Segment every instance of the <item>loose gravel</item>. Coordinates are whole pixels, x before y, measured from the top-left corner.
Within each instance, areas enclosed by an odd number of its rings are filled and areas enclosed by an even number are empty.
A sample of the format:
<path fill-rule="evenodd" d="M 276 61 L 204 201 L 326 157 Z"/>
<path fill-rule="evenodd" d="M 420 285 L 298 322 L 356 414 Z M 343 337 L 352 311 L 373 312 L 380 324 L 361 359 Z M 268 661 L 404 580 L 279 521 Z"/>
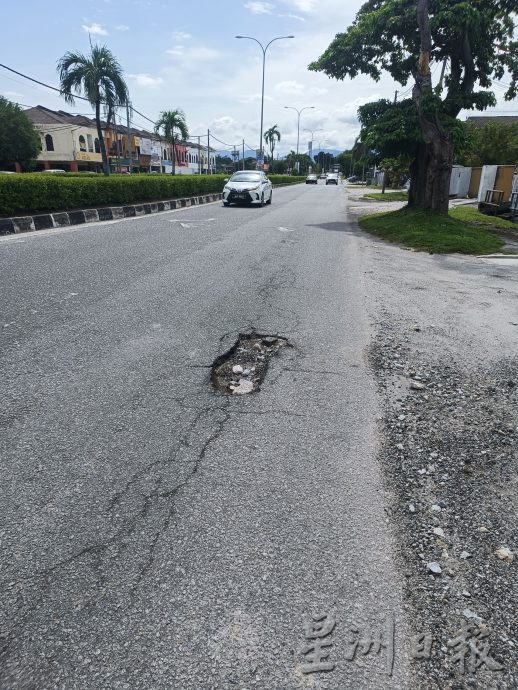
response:
<path fill-rule="evenodd" d="M 450 358 L 428 357 L 403 336 L 401 329 L 388 321 L 380 329 L 370 356 L 385 406 L 383 429 L 385 441 L 381 455 L 386 481 L 394 500 L 390 510 L 399 543 L 399 564 L 406 581 L 405 596 L 415 634 L 431 633 L 433 642 L 430 659 L 415 659 L 416 689 L 458 690 L 462 688 L 498 689 L 518 687 L 518 580 L 516 574 L 518 559 L 517 507 L 518 385 L 518 360 L 510 358 L 482 369 L 465 369 Z M 452 643 L 464 625 L 472 644 L 489 655 L 473 673 L 469 671 L 470 659 L 481 661 L 466 647 L 464 674 L 456 652 L 463 650 Z"/>

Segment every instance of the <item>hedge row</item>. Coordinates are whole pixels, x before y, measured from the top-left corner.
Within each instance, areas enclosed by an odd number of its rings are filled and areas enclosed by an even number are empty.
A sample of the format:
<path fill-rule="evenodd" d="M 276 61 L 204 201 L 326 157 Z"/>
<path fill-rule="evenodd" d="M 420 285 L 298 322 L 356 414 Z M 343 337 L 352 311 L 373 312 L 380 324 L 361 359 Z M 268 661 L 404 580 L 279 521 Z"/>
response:
<path fill-rule="evenodd" d="M 40 174 L 21 174 L 17 175 L 0 175 L 0 215 L 5 216 L 25 215 L 43 212 L 62 211 L 172 199 L 221 192 L 224 184 L 225 175 L 144 175 L 78 176 L 71 174 L 44 175 Z M 271 175 L 270 179 L 274 185 L 301 181 L 305 178 L 285 175 Z"/>

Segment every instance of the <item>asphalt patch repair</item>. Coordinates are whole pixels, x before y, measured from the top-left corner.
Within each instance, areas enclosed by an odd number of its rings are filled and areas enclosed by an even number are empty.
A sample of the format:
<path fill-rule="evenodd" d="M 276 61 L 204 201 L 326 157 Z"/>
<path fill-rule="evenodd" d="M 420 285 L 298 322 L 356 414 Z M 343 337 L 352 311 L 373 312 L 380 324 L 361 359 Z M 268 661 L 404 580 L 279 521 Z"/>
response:
<path fill-rule="evenodd" d="M 249 334 L 240 334 L 235 344 L 225 353 L 217 358 L 212 365 L 211 380 L 217 390 L 228 395 L 244 395 L 259 391 L 267 372 L 269 361 L 283 348 L 290 346 L 287 339 L 279 336 L 263 335 L 253 332 Z"/>

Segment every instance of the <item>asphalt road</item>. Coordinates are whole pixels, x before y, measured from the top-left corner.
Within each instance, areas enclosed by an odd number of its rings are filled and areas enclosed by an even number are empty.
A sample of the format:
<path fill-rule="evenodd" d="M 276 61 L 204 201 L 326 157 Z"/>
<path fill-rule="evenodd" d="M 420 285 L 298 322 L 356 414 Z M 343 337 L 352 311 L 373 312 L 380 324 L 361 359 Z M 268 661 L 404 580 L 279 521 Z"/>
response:
<path fill-rule="evenodd" d="M 346 188 L 319 184 L 274 190 L 273 205 L 262 208 L 223 208 L 220 203 L 127 220 L 0 239 L 1 314 L 0 325 L 0 472 L 1 630 L 0 689 L 6 689 L 289 690 L 410 688 L 408 614 L 402 600 L 403 579 L 386 507 L 391 502 L 378 460 L 382 411 L 367 354 L 375 336 L 376 304 L 386 292 L 394 306 L 399 262 L 410 263 L 412 256 L 362 235 L 348 217 Z M 291 345 L 274 358 L 259 393 L 228 397 L 212 389 L 210 364 L 246 332 L 286 337 Z M 469 274 L 472 282 L 495 267 L 478 265 Z M 323 654 L 302 650 L 324 642 Z M 311 663 L 319 660 L 334 667 L 319 671 Z M 444 275 L 451 275 L 452 262 L 439 266 Z M 308 628 L 310 616 L 322 619 Z"/>

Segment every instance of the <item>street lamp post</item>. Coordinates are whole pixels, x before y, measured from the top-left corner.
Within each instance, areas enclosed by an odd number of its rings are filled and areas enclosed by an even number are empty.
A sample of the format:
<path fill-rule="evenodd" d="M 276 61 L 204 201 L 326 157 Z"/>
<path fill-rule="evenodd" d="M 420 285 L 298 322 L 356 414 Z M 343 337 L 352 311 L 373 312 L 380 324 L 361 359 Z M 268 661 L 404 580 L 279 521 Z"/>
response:
<path fill-rule="evenodd" d="M 314 109 L 314 106 L 307 106 L 301 109 L 300 110 L 292 106 L 284 106 L 285 109 L 293 109 L 297 112 L 298 116 L 297 133 L 297 146 L 296 150 L 297 160 L 297 173 L 299 170 L 299 163 L 298 159 L 299 151 L 299 146 L 300 124 L 300 120 L 301 114 L 304 110 L 309 109 Z"/>
<path fill-rule="evenodd" d="M 311 157 L 313 152 L 313 148 L 314 132 L 323 131 L 323 129 L 322 128 L 318 128 L 313 130 L 306 128 L 302 131 L 307 131 L 311 133 Z"/>
<path fill-rule="evenodd" d="M 264 47 L 260 41 L 253 37 L 237 35 L 235 39 L 246 39 L 255 41 L 260 47 L 263 53 L 262 72 L 262 81 L 261 104 L 260 134 L 259 147 L 259 151 L 263 153 L 263 125 L 264 103 L 265 68 L 266 53 L 269 46 L 275 41 L 285 39 L 291 39 L 295 37 L 292 35 L 277 37 L 273 39 Z"/>

